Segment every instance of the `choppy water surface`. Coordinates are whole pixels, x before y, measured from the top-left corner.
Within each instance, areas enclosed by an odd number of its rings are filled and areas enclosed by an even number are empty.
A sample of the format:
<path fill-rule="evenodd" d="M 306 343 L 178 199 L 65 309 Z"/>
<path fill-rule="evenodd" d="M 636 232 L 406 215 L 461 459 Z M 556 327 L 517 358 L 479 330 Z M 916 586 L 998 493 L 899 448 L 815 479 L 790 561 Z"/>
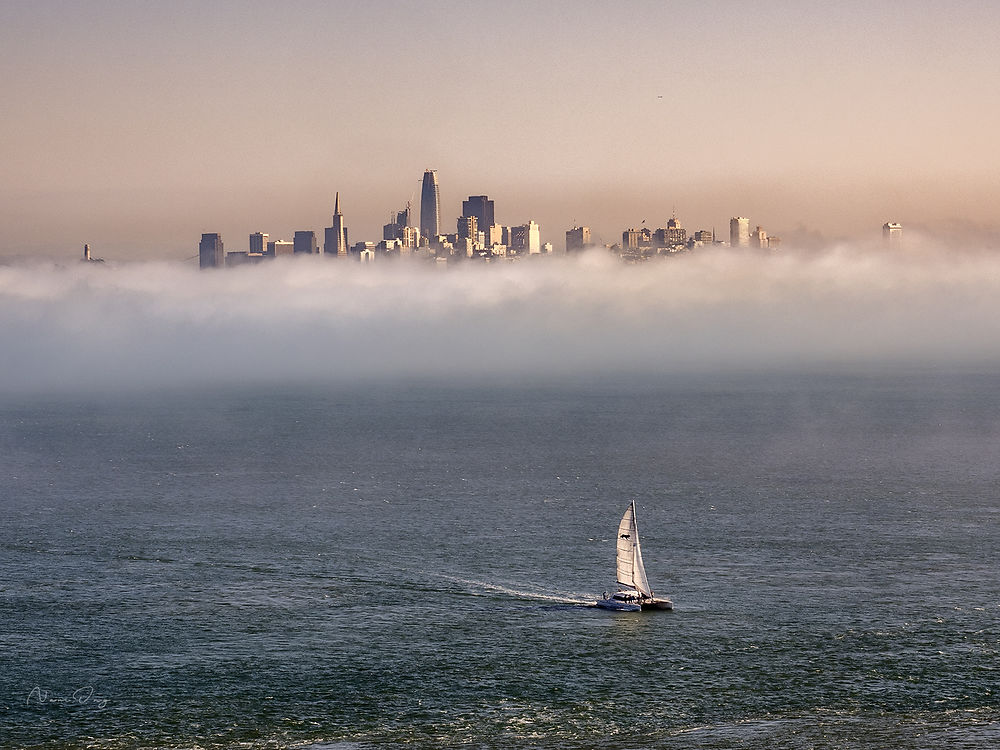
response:
<path fill-rule="evenodd" d="M 5 401 L 0 410 L 0 608 L 0 744 L 12 747 L 362 747 L 398 743 L 508 747 L 991 748 L 1000 745 L 1000 442 L 1000 379 L 978 375 L 754 377 L 544 386 L 440 386 L 229 390 L 136 397 Z M 677 604 L 674 613 L 615 614 L 588 606 L 613 580 L 614 531 L 625 505 L 635 498 L 650 583 Z"/>

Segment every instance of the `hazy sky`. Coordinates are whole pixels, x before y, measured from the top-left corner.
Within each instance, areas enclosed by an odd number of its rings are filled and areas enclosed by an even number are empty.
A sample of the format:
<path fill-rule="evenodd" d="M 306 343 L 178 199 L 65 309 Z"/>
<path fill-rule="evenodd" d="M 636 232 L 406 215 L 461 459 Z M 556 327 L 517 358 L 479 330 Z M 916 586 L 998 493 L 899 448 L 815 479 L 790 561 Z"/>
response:
<path fill-rule="evenodd" d="M 609 243 L 630 225 L 661 226 L 673 210 L 688 229 L 725 229 L 730 216 L 741 214 L 792 242 L 876 235 L 886 219 L 934 232 L 957 229 L 989 239 L 998 233 L 1000 98 L 1000 3 L 983 0 L 811 3 L 773 2 L 479 2 L 341 1 L 267 2 L 12 0 L 0 4 L 0 228 L 0 255 L 76 254 L 85 241 L 109 259 L 193 256 L 201 232 L 220 231 L 229 250 L 245 249 L 251 230 L 289 239 L 295 230 L 327 227 L 338 189 L 351 240 L 378 239 L 389 211 L 419 198 L 419 178 L 426 167 L 440 172 L 444 227 L 452 231 L 463 197 L 484 193 L 496 200 L 497 221 L 510 225 L 537 219 L 545 239 L 562 248 L 565 229 L 582 222 Z"/>

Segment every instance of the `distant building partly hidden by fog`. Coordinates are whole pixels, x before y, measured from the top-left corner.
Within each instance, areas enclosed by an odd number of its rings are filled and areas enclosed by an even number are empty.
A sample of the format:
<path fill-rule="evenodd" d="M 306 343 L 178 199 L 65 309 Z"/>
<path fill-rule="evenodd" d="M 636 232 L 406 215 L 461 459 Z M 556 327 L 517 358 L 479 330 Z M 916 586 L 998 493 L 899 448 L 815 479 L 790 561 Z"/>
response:
<path fill-rule="evenodd" d="M 201 239 L 199 246 L 199 256 L 200 268 L 204 269 L 209 268 L 222 268 L 225 262 L 225 257 L 222 239 L 220 234 L 216 233 L 203 233 Z"/>
<path fill-rule="evenodd" d="M 882 231 L 883 237 L 883 242 L 886 247 L 895 250 L 902 248 L 902 228 L 901 224 L 893 222 L 888 222 L 883 225 Z"/>
<path fill-rule="evenodd" d="M 730 246 L 733 248 L 744 248 L 750 246 L 750 242 L 749 219 L 745 217 L 735 217 L 730 220 Z"/>
<path fill-rule="evenodd" d="M 745 217 L 733 217 L 730 221 L 730 248 L 746 248 L 774 250 L 780 246 L 780 238 L 771 236 L 758 224 L 751 232 L 749 219 Z"/>
<path fill-rule="evenodd" d="M 104 263 L 104 258 L 96 258 L 92 257 L 90 245 L 85 243 L 83 253 L 82 262 L 87 263 Z"/>
<path fill-rule="evenodd" d="M 579 226 L 565 232 L 565 245 L 566 253 L 571 253 L 581 251 L 587 248 L 591 247 L 591 231 L 589 227 L 583 226 Z"/>

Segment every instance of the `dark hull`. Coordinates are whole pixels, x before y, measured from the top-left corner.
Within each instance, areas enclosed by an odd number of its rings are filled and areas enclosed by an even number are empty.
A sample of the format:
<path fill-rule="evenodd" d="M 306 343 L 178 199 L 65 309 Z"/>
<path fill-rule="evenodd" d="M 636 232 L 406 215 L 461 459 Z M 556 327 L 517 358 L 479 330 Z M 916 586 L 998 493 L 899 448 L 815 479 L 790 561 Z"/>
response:
<path fill-rule="evenodd" d="M 605 609 L 616 611 L 668 611 L 673 609 L 673 603 L 668 599 L 647 599 L 643 600 L 633 599 L 622 599 L 613 597 L 598 600 L 595 606 Z"/>
<path fill-rule="evenodd" d="M 673 610 L 673 603 L 668 599 L 652 599 L 640 603 L 641 611 L 651 611 L 655 610 L 664 611 Z"/>

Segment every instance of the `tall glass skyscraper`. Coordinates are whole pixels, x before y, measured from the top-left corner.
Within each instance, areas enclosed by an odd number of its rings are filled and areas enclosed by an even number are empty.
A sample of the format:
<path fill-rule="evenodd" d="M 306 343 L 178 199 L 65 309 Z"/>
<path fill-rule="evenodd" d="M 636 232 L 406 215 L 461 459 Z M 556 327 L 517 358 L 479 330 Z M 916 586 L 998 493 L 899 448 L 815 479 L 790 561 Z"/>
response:
<path fill-rule="evenodd" d="M 432 240 L 440 234 L 440 204 L 439 187 L 435 170 L 425 170 L 423 177 L 420 213 L 420 231 L 422 236 Z"/>

